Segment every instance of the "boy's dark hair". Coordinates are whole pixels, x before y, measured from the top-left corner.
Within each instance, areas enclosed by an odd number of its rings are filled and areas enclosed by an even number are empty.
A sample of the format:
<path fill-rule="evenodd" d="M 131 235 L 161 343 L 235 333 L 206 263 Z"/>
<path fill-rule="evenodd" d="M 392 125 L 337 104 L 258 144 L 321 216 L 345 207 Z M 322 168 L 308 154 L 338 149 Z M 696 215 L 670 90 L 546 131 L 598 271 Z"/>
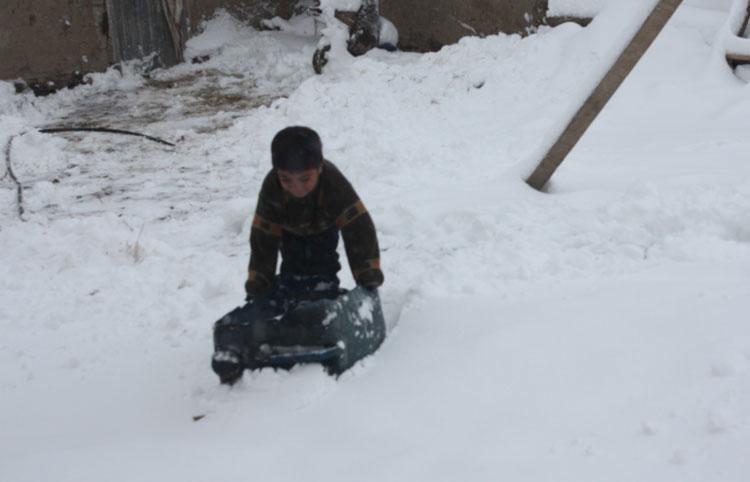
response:
<path fill-rule="evenodd" d="M 307 170 L 319 167 L 323 163 L 322 146 L 320 138 L 316 132 L 308 127 L 298 126 L 292 126 L 279 131 L 275 136 L 271 144 L 272 164 L 275 169 L 296 172 Z"/>

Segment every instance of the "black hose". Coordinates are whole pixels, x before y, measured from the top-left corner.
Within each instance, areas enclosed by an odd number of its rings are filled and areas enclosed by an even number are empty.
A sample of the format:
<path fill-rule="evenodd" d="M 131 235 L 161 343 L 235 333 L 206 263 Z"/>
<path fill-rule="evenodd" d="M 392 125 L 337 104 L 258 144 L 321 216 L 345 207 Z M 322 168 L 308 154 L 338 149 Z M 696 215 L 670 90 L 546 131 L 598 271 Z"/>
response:
<path fill-rule="evenodd" d="M 61 128 L 47 128 L 39 129 L 39 132 L 44 133 L 78 132 L 100 132 L 118 134 L 136 136 L 142 137 L 155 142 L 169 146 L 174 147 L 174 144 L 159 138 L 140 133 L 117 129 L 98 127 L 65 127 Z"/>

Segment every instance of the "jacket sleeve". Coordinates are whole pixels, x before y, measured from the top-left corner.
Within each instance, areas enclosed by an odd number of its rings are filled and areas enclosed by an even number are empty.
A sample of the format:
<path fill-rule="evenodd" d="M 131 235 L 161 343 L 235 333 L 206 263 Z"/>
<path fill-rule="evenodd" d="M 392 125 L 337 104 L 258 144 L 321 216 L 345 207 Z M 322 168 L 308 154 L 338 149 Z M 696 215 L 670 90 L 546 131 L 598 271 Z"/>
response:
<path fill-rule="evenodd" d="M 266 178 L 260 192 L 250 234 L 250 243 L 251 253 L 248 271 L 248 276 L 245 286 L 247 298 L 263 294 L 272 286 L 278 258 L 279 247 L 283 229 L 279 206 L 279 200 L 275 199 L 276 190 L 274 185 L 275 179 L 271 172 Z"/>
<path fill-rule="evenodd" d="M 342 208 L 336 219 L 336 225 L 341 231 L 349 264 L 354 278 L 357 284 L 369 288 L 376 288 L 382 285 L 384 281 L 384 276 L 380 266 L 380 252 L 375 227 L 370 215 L 351 185 L 342 175 L 339 181 L 339 204 Z"/>

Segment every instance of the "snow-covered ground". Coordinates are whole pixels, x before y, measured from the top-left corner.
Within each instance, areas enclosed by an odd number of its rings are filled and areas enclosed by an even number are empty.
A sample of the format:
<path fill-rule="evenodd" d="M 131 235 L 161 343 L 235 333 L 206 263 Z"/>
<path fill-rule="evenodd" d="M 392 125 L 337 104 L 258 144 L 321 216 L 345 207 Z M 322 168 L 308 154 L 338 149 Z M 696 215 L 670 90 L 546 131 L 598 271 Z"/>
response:
<path fill-rule="evenodd" d="M 745 482 L 750 476 L 750 141 L 750 87 L 733 76 L 714 47 L 729 7 L 688 0 L 554 179 L 548 195 L 532 191 L 522 182 L 530 161 L 606 64 L 621 26 L 632 24 L 622 3 L 606 8 L 588 29 L 568 24 L 523 39 L 513 36 L 469 38 L 430 55 L 376 52 L 355 60 L 336 59 L 324 76 L 313 76 L 310 61 L 317 39 L 293 33 L 252 31 L 222 15 L 189 44 L 191 55 L 211 54 L 208 62 L 175 67 L 146 81 L 131 73 L 98 75 L 93 85 L 43 98 L 13 95 L 11 86 L 0 82 L 0 146 L 13 135 L 41 126 L 93 123 L 137 130 L 178 142 L 174 149 L 141 139 L 98 134 L 52 136 L 31 132 L 14 140 L 11 156 L 14 173 L 24 185 L 25 222 L 18 220 L 15 185 L 0 171 L 0 481 L 434 480 Z M 382 291 L 390 335 L 379 352 L 335 381 L 315 366 L 248 374 L 233 388 L 220 387 L 209 366 L 212 322 L 242 301 L 250 221 L 260 182 L 270 166 L 269 143 L 276 131 L 290 124 L 307 124 L 321 132 L 326 154 L 352 181 L 372 213 L 380 234 L 386 283 Z"/>
<path fill-rule="evenodd" d="M 593 17 L 604 11 L 606 7 L 618 2 L 625 3 L 620 0 L 548 0 L 548 15 L 554 16 Z M 727 11 L 735 0 L 688 0 L 686 3 L 692 7 L 707 9 L 713 9 L 723 11 Z"/>

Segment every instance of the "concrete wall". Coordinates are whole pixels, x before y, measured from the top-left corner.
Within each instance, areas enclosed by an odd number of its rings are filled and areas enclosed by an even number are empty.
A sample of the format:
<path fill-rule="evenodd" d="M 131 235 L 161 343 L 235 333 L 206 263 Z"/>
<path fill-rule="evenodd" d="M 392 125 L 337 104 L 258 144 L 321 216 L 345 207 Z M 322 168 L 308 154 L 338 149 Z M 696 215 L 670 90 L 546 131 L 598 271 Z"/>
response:
<path fill-rule="evenodd" d="M 0 0 L 0 79 L 51 80 L 56 81 L 64 85 L 77 71 L 83 73 L 105 69 L 111 59 L 107 39 L 104 0 Z"/>
<path fill-rule="evenodd" d="M 529 27 L 541 24 L 546 15 L 548 0 L 380 0 L 380 13 L 393 22 L 399 30 L 400 38 L 399 47 L 405 50 L 424 51 L 436 50 L 445 45 L 457 42 L 461 38 L 468 35 L 488 35 L 500 32 L 513 33 L 525 33 Z M 225 8 L 238 17 L 254 22 L 261 19 L 275 16 L 288 17 L 293 13 L 296 0 L 189 0 L 193 27 L 197 27 L 202 19 L 209 17 L 219 7 Z"/>
<path fill-rule="evenodd" d="M 541 24 L 547 11 L 547 0 L 380 0 L 380 14 L 393 22 L 399 31 L 399 48 L 406 50 L 424 51 L 437 50 L 445 45 L 454 43 L 466 35 L 488 35 L 500 32 L 511 33 L 526 33 L 529 27 Z"/>
<path fill-rule="evenodd" d="M 85 73 L 104 70 L 112 61 L 111 40 L 107 32 L 105 0 L 0 0 L 0 79 L 53 80 L 64 86 L 75 72 Z M 542 23 L 547 9 L 547 0 L 380 0 L 381 14 L 394 22 L 400 33 L 399 47 L 406 50 L 424 51 L 435 50 L 468 35 L 487 35 L 499 32 L 524 33 L 529 27 Z M 276 15 L 286 17 L 293 13 L 297 0 L 185 0 L 191 16 L 192 31 L 196 30 L 202 19 L 210 17 L 218 7 L 226 8 L 234 14 L 253 23 Z"/>
<path fill-rule="evenodd" d="M 74 83 L 87 73 L 105 70 L 113 61 L 112 39 L 109 35 L 106 12 L 106 0 L 0 0 L 0 80 L 22 79 L 31 84 L 37 84 L 39 92 L 44 92 L 46 83 L 53 81 L 58 88 Z M 191 27 L 194 32 L 202 20 L 212 15 L 217 8 L 224 7 L 239 17 L 255 23 L 263 18 L 269 18 L 276 15 L 289 17 L 297 0 L 184 0 L 191 15 Z"/>
<path fill-rule="evenodd" d="M 211 17 L 217 8 L 224 8 L 238 18 L 249 21 L 252 24 L 257 26 L 260 20 L 270 18 L 277 16 L 288 18 L 292 15 L 297 0 L 187 0 L 191 16 L 191 23 L 192 31 L 196 31 L 199 27 L 201 22 L 206 19 Z"/>

